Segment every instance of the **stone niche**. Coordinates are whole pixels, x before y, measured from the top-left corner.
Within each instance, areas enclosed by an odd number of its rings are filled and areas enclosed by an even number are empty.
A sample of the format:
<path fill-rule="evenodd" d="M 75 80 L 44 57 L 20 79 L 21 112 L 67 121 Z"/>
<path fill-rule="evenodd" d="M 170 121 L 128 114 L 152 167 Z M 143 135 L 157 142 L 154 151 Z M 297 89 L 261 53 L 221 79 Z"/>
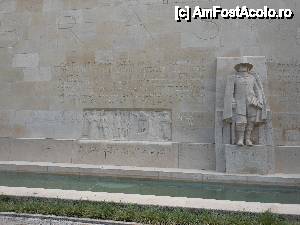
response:
<path fill-rule="evenodd" d="M 241 62 L 241 57 L 217 57 L 216 90 L 216 100 L 215 123 L 215 141 L 216 163 L 216 169 L 218 172 L 241 173 L 260 173 L 262 174 L 274 172 L 274 156 L 272 120 L 272 115 L 268 103 L 266 103 L 266 121 L 260 126 L 255 126 L 251 136 L 254 146 L 250 147 L 244 146 L 236 146 L 236 141 L 235 130 L 233 126 L 224 122 L 223 116 L 225 105 L 224 100 L 226 83 L 228 79 L 228 76 L 235 75 L 234 66 Z M 254 73 L 260 78 L 267 101 L 269 97 L 266 58 L 263 56 L 245 56 L 248 62 L 252 64 L 253 66 L 252 72 Z M 261 161 L 262 157 L 264 160 Z"/>
<path fill-rule="evenodd" d="M 171 111 L 167 110 L 146 110 L 116 109 L 84 109 L 84 124 L 82 137 L 83 139 L 98 140 L 122 140 L 145 141 L 172 141 L 172 132 Z"/>

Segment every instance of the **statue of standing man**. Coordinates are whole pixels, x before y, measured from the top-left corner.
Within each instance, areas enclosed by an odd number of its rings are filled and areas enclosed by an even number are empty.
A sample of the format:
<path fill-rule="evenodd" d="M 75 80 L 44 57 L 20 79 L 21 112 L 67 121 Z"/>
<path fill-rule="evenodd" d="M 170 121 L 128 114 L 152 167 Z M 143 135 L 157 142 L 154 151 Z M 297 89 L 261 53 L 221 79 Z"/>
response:
<path fill-rule="evenodd" d="M 254 126 L 257 126 L 265 122 L 267 117 L 266 107 L 266 101 L 264 93 L 262 84 L 259 78 L 256 74 L 251 72 L 253 65 L 248 62 L 246 58 L 242 58 L 242 60 L 239 64 L 235 65 L 236 74 L 228 77 L 226 85 L 224 103 L 224 110 L 223 117 L 224 121 L 231 124 L 235 130 L 235 140 L 237 145 L 242 146 L 245 144 L 249 146 L 253 145 L 251 138 L 251 136 Z"/>

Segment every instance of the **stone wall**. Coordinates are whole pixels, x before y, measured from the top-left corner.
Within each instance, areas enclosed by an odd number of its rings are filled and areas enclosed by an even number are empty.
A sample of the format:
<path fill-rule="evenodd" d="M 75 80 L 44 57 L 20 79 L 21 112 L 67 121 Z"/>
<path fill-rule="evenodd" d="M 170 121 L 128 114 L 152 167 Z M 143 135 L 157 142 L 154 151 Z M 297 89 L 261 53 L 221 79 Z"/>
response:
<path fill-rule="evenodd" d="M 132 166 L 170 168 L 199 169 L 206 170 L 215 170 L 216 164 L 214 146 L 213 144 L 193 143 L 156 142 L 142 141 L 126 141 L 84 140 L 77 141 L 75 140 L 49 139 L 26 139 L 0 138 L 0 161 L 20 161 L 43 162 L 69 163 L 103 165 Z"/>
<path fill-rule="evenodd" d="M 214 143 L 214 129 L 216 62 L 217 57 L 232 57 L 244 55 L 253 55 L 266 56 L 269 82 L 269 101 L 273 114 L 274 140 L 276 145 L 300 145 L 300 22 L 300 4 L 299 0 L 247 1 L 248 7 L 261 8 L 265 5 L 274 8 L 292 8 L 296 16 L 291 20 L 197 20 L 190 23 L 174 21 L 174 5 L 199 5 L 204 8 L 218 5 L 229 8 L 244 4 L 246 1 L 196 0 L 48 0 L 2 0 L 0 4 L 0 137 L 33 138 L 77 139 L 82 137 L 84 127 L 84 111 L 88 109 L 119 111 L 125 109 L 131 111 L 169 111 L 171 116 L 170 131 L 163 139 L 174 142 L 207 143 Z M 195 148 L 189 146 L 186 150 L 192 156 Z M 141 139 L 152 140 L 145 134 Z"/>
<path fill-rule="evenodd" d="M 0 138 L 0 161 L 21 161 L 44 162 L 67 163 L 104 165 L 131 166 L 139 166 L 169 168 L 196 169 L 207 170 L 215 170 L 216 164 L 215 146 L 213 144 L 193 143 L 157 142 L 137 141 L 107 141 L 101 140 L 97 141 L 83 140 L 78 141 L 74 140 L 50 139 L 26 139 Z M 277 146 L 275 149 L 275 173 L 295 174 L 300 173 L 300 146 Z M 250 149 L 247 161 L 251 161 L 251 153 L 252 149 Z"/>

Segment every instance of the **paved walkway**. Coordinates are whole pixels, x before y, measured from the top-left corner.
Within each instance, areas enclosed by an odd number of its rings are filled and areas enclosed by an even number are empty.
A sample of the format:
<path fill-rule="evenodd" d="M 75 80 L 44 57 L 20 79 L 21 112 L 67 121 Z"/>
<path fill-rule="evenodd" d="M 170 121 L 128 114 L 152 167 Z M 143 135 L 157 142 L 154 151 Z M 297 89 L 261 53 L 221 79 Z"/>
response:
<path fill-rule="evenodd" d="M 1 216 L 0 219 L 0 225 L 87 225 L 92 223 L 85 223 L 70 221 L 63 220 L 45 219 L 32 218 L 16 217 L 11 217 Z M 96 223 L 98 224 L 100 225 L 100 223 Z"/>
<path fill-rule="evenodd" d="M 89 219 L 70 218 L 64 217 L 51 216 L 37 215 L 24 214 L 6 213 L 0 213 L 0 225 L 92 225 L 90 224 L 97 225 L 139 225 L 136 223 L 117 222 L 111 221 L 104 221 Z"/>

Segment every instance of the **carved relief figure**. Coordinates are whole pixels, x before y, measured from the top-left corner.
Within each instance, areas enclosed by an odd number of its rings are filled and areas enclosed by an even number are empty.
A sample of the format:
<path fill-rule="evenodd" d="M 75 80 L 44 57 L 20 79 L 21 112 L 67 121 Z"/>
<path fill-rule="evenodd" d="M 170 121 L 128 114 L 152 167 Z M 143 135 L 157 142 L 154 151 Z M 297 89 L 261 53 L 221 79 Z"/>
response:
<path fill-rule="evenodd" d="M 171 119 L 169 114 L 165 112 L 161 112 L 160 115 L 160 127 L 162 138 L 163 139 L 167 140 L 170 139 L 171 135 Z"/>
<path fill-rule="evenodd" d="M 267 110 L 266 101 L 264 93 L 262 84 L 259 78 L 256 74 L 251 72 L 253 65 L 247 62 L 246 58 L 243 58 L 241 63 L 237 64 L 234 68 L 236 70 L 236 74 L 228 77 L 226 85 L 224 103 L 224 112 L 223 117 L 224 121 L 231 124 L 235 130 L 236 142 L 237 145 L 242 146 L 245 144 L 249 146 L 252 146 L 251 136 L 254 126 L 259 125 L 265 122 L 267 118 Z"/>
<path fill-rule="evenodd" d="M 99 135 L 99 120 L 100 118 L 97 111 L 95 110 L 86 113 L 86 118 L 88 123 L 89 131 L 88 129 L 89 133 L 88 134 L 89 138 L 94 139 L 98 139 Z"/>

